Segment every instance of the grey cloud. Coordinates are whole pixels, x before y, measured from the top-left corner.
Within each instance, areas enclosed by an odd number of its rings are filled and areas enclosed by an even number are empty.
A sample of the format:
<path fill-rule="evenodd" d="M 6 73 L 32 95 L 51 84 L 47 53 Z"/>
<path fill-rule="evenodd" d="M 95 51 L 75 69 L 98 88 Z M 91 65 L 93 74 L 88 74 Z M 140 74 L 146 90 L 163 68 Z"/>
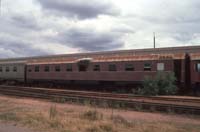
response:
<path fill-rule="evenodd" d="M 71 30 L 68 30 L 59 34 L 58 37 L 59 35 L 58 41 L 63 44 L 65 44 L 74 48 L 80 48 L 86 51 L 96 51 L 109 50 L 121 48 L 124 46 L 124 42 L 121 40 L 122 34 L 120 33 L 107 32 L 99 33 L 95 31 L 87 30 L 73 29 L 69 29 Z"/>
<path fill-rule="evenodd" d="M 184 44 L 185 43 L 190 43 L 190 41 L 194 39 L 194 34 L 199 33 L 200 33 L 199 26 L 199 22 L 193 22 L 195 23 L 190 24 L 192 23 L 185 23 L 179 24 L 181 23 L 168 24 L 162 25 L 162 27 L 161 32 L 165 32 L 168 36 L 169 37 L 170 37 Z"/>
<path fill-rule="evenodd" d="M 187 33 L 177 34 L 179 33 L 172 35 L 173 38 L 181 42 L 189 42 L 193 37 L 193 35 L 189 33 Z"/>
<path fill-rule="evenodd" d="M 151 26 L 162 24 L 170 25 L 173 24 L 181 24 L 179 25 L 186 24 L 192 24 L 199 23 L 200 21 L 200 17 L 198 14 L 199 11 L 200 13 L 200 1 L 198 0 L 181 0 L 181 2 L 178 0 L 171 0 L 165 1 L 167 0 L 162 0 L 156 1 L 158 0 L 153 0 L 150 2 L 145 1 L 147 0 L 140 0 L 142 2 L 141 3 L 139 2 L 137 3 L 138 0 L 136 0 L 136 4 L 138 4 L 138 7 L 140 7 L 141 12 L 136 11 L 134 12 L 130 12 L 130 13 L 127 17 L 140 19 L 140 20 L 151 23 L 153 25 Z"/>
<path fill-rule="evenodd" d="M 30 16 L 23 14 L 10 14 L 5 17 L 1 17 L 0 28 L 1 29 L 0 36 L 0 58 L 11 57 L 15 57 L 32 56 L 46 54 L 48 54 L 48 51 L 44 51 L 40 49 L 37 49 L 33 47 L 33 41 L 34 43 L 33 37 L 32 37 L 35 32 L 39 33 L 40 30 L 42 30 L 42 28 L 39 24 L 34 16 Z"/>
<path fill-rule="evenodd" d="M 43 9 L 48 11 L 49 13 L 53 13 L 53 14 L 65 16 L 70 17 L 76 17 L 80 19 L 94 18 L 101 14 L 112 15 L 118 15 L 120 12 L 117 8 L 107 1 L 107 2 L 103 0 L 102 1 L 96 0 L 84 1 L 86 0 L 72 0 L 74 1 L 66 0 L 38 0 L 41 5 L 42 5 Z"/>
<path fill-rule="evenodd" d="M 199 28 L 200 18 L 198 14 L 199 11 L 200 13 L 200 1 L 198 0 L 182 0 L 181 2 L 177 0 L 170 0 L 166 1 L 164 0 L 156 1 L 158 0 L 153 0 L 147 4 L 147 2 L 143 2 L 146 3 L 140 7 L 144 11 L 139 13 L 137 12 L 132 13 L 130 16 L 127 17 L 133 18 L 145 23 L 141 28 L 145 27 L 144 28 L 142 32 L 156 32 L 159 34 L 162 34 L 162 38 L 159 38 L 158 42 L 159 41 L 161 42 L 167 38 L 173 39 L 175 40 L 174 47 L 177 43 L 176 42 L 182 43 L 183 45 L 186 44 L 190 44 L 190 42 L 194 39 L 193 35 L 200 32 Z M 134 25 L 138 27 L 141 26 L 139 25 L 141 24 Z M 142 31 L 137 30 L 136 32 L 140 32 Z"/>
<path fill-rule="evenodd" d="M 47 51 L 46 51 L 32 47 L 32 44 L 30 43 L 25 43 L 21 41 L 11 40 L 4 39 L 0 39 L 0 43 L 1 47 L 0 48 L 1 50 L 0 51 L 4 54 L 0 54 L 0 58 L 13 57 L 22 57 L 31 56 L 46 55 L 51 54 Z"/>
<path fill-rule="evenodd" d="M 10 18 L 11 24 L 12 24 L 20 28 L 32 30 L 41 30 L 41 28 L 38 22 L 37 23 L 37 18 L 33 17 L 35 16 L 31 16 L 25 15 L 16 14 L 14 15 Z"/>
<path fill-rule="evenodd" d="M 61 53 L 60 49 L 65 47 L 75 49 L 81 49 L 84 51 L 95 51 L 110 50 L 128 48 L 144 48 L 152 45 L 152 33 L 156 32 L 157 37 L 156 42 L 163 46 L 170 46 L 183 45 L 195 43 L 198 43 L 200 36 L 194 36 L 194 34 L 200 34 L 199 26 L 200 20 L 200 15 L 197 14 L 200 12 L 200 1 L 198 0 L 172 0 L 153 0 L 149 2 L 145 0 L 134 0 L 133 8 L 132 7 L 126 7 L 131 9 L 127 9 L 127 13 L 125 7 L 120 10 L 111 3 L 110 0 L 32 0 L 34 1 L 17 0 L 14 4 L 12 0 L 7 0 L 2 6 L 2 14 L 0 24 L 0 57 L 13 57 L 24 56 L 43 55 L 55 52 L 57 53 Z M 28 8 L 22 10 L 16 8 L 24 4 L 24 1 Z M 97 17 L 102 14 L 111 15 L 106 17 Z M 52 50 L 50 51 L 46 45 L 49 44 Z M 100 28 L 101 32 L 95 31 Z M 107 26 L 105 22 L 110 22 Z M 124 2 L 129 2 L 129 0 L 125 0 Z M 10 5 L 5 3 L 9 1 Z M 9 11 L 6 10 L 8 6 Z M 92 26 L 90 27 L 90 22 Z"/>
<path fill-rule="evenodd" d="M 24 14 L 10 14 L 5 17 L 1 17 L 0 26 L 1 31 L 0 33 L 5 35 L 6 34 L 14 36 L 26 36 L 26 35 L 34 32 L 38 32 L 42 30 L 44 27 L 43 28 L 39 22 L 38 22 L 37 18 L 33 16 L 29 16 Z"/>

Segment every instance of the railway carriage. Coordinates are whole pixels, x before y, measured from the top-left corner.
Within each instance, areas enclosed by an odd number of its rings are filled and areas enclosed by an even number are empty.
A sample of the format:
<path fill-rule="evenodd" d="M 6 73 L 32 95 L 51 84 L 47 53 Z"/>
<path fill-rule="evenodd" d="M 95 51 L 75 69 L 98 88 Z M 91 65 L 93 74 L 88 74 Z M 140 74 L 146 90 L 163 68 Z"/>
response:
<path fill-rule="evenodd" d="M 140 84 L 144 80 L 145 76 L 155 76 L 157 72 L 161 71 L 166 72 L 174 72 L 177 79 L 177 84 L 184 91 L 189 91 L 192 85 L 196 83 L 200 83 L 200 46 L 192 46 L 188 47 L 161 48 L 151 49 L 127 50 L 100 52 L 59 55 L 43 56 L 22 58 L 0 59 L 0 80 L 11 81 L 21 81 L 25 83 L 27 82 L 31 84 L 35 82 L 38 84 L 44 83 L 57 85 L 62 84 L 81 84 L 82 87 L 84 83 L 85 84 L 92 84 L 103 87 L 107 85 L 112 86 L 134 86 Z"/>
<path fill-rule="evenodd" d="M 191 80 L 192 84 L 199 83 L 200 83 L 200 53 L 192 53 L 191 55 L 190 53 L 191 59 L 190 68 L 191 76 Z"/>
<path fill-rule="evenodd" d="M 144 80 L 145 76 L 155 76 L 158 71 L 170 72 L 174 72 L 179 80 L 179 83 L 184 83 L 184 76 L 181 74 L 184 74 L 184 67 L 182 67 L 182 63 L 184 63 L 185 54 L 148 54 L 144 55 L 142 54 L 138 55 L 134 54 L 125 54 L 121 55 L 115 54 L 111 54 L 113 55 L 86 56 L 82 58 L 74 57 L 70 57 L 54 60 L 56 59 L 50 60 L 30 61 L 27 64 L 27 81 L 31 82 L 35 82 L 68 83 L 106 84 L 119 85 L 123 85 L 140 84 Z"/>
<path fill-rule="evenodd" d="M 25 70 L 26 72 L 25 68 L 26 70 L 26 61 L 20 61 L 14 60 L 16 61 L 11 60 L 13 61 L 0 61 L 0 80 L 3 81 L 15 81 L 24 82 L 25 80 L 26 74 Z"/>

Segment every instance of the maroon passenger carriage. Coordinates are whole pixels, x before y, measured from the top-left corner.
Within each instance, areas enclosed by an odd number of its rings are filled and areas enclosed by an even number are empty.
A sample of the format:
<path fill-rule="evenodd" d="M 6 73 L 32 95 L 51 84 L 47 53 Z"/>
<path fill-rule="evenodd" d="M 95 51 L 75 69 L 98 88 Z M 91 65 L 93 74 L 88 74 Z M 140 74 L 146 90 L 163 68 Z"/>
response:
<path fill-rule="evenodd" d="M 103 85 L 104 86 L 113 86 L 117 88 L 116 86 L 121 86 L 124 88 L 127 86 L 134 86 L 140 84 L 144 80 L 145 76 L 155 76 L 158 71 L 171 72 L 175 72 L 177 79 L 178 84 L 184 84 L 185 80 L 184 79 L 185 71 L 184 67 L 185 61 L 185 53 L 165 54 L 129 54 L 131 53 L 120 54 L 116 54 L 104 55 L 103 54 L 97 55 L 90 55 L 77 57 L 75 56 L 66 57 L 50 59 L 32 60 L 27 63 L 27 82 L 47 83 L 51 85 L 60 83 L 61 84 L 82 84 L 80 85 L 87 84 L 101 84 L 101 89 Z"/>
<path fill-rule="evenodd" d="M 67 54 L 61 55 L 41 56 L 20 58 L 16 58 L 0 59 L 0 82 L 2 83 L 12 81 L 18 82 L 21 77 L 23 82 L 32 85 L 38 84 L 41 85 L 46 84 L 50 85 L 59 86 L 69 84 L 71 84 L 67 86 L 73 86 L 72 89 L 77 84 L 81 85 L 82 88 L 85 84 L 95 85 L 96 86 L 91 88 L 103 88 L 107 89 L 106 85 L 107 86 L 113 86 L 116 88 L 123 87 L 121 88 L 126 88 L 130 86 L 132 88 L 136 85 L 141 84 L 145 76 L 155 76 L 158 71 L 170 72 L 174 72 L 177 79 L 177 84 L 181 90 L 187 93 L 192 90 L 191 88 L 196 84 L 200 83 L 200 46 L 189 46 L 185 47 L 158 48 L 154 49 L 141 49 L 131 50 L 111 51 L 87 53 Z"/>

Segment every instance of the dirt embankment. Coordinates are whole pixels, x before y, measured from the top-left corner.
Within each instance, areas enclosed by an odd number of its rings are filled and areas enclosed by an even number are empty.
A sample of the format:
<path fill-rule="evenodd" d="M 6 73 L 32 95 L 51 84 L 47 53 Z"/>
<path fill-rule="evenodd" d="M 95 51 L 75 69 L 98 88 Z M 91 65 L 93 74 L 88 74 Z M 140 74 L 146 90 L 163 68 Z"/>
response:
<path fill-rule="evenodd" d="M 22 129 L 22 127 L 30 128 L 35 131 L 50 132 L 135 132 L 133 131 L 142 132 L 161 132 L 189 132 L 196 132 L 200 130 L 200 117 L 196 116 L 177 115 L 171 114 L 149 113 L 132 111 L 128 111 L 113 109 L 115 110 L 105 108 L 103 109 L 91 107 L 87 105 L 86 106 L 82 106 L 71 104 L 67 104 L 55 103 L 42 100 L 30 99 L 24 98 L 13 98 L 5 96 L 0 96 L 0 119 L 4 124 L 0 123 L 1 128 L 1 125 L 5 126 L 0 129 L 0 131 L 6 132 L 6 130 L 11 130 L 8 132 L 12 132 L 13 129 L 18 130 L 29 132 L 27 129 Z M 17 126 L 9 125 L 4 125 L 6 123 L 4 122 L 17 124 Z"/>

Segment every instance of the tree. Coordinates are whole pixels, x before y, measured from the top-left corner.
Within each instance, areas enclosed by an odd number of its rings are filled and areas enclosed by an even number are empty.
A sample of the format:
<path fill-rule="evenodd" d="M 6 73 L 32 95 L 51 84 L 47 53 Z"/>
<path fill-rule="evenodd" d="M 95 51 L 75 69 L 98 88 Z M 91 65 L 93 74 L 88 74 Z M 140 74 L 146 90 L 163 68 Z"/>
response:
<path fill-rule="evenodd" d="M 143 87 L 140 92 L 142 95 L 157 95 L 159 91 L 157 86 L 153 78 L 149 76 L 146 76 L 143 83 Z"/>
<path fill-rule="evenodd" d="M 173 72 L 158 72 L 155 77 L 148 77 L 150 76 L 145 77 L 143 84 L 143 88 L 141 89 L 140 93 L 144 95 L 171 95 L 176 93 L 177 89 L 176 85 L 175 84 L 176 78 Z"/>

